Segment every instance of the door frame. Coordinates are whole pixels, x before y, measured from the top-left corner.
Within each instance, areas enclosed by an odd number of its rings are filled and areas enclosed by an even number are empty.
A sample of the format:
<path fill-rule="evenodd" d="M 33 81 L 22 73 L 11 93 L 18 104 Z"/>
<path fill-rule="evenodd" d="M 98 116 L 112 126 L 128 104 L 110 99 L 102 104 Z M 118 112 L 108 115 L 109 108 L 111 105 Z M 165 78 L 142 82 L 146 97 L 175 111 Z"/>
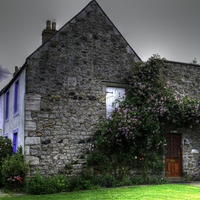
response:
<path fill-rule="evenodd" d="M 165 157 L 165 169 L 166 177 L 172 178 L 175 177 L 182 177 L 183 173 L 183 169 L 182 156 L 182 136 L 181 134 L 173 133 L 168 133 L 170 134 L 166 134 L 165 139 L 166 137 L 166 142 Z M 167 137 L 171 136 L 170 137 L 176 136 L 175 137 L 179 136 L 178 137 L 178 152 L 177 150 L 179 161 L 178 160 L 179 166 L 179 173 L 178 175 L 172 174 L 174 175 L 169 175 L 167 172 L 168 165 L 166 164 L 168 164 L 170 159 L 172 160 L 176 160 L 173 158 L 167 158 L 167 152 L 168 154 L 167 148 L 168 146 L 167 141 Z M 172 149 L 173 149 L 174 152 L 174 145 Z"/>

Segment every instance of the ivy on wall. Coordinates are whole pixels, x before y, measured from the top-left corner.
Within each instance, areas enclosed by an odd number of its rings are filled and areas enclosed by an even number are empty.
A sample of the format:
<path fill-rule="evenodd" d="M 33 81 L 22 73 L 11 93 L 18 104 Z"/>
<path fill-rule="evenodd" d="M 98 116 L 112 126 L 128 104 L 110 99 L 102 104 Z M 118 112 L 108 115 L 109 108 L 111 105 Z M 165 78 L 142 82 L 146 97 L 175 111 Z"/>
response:
<path fill-rule="evenodd" d="M 99 128 L 95 134 L 95 140 L 91 156 L 88 159 L 88 164 L 95 170 L 102 173 L 112 173 L 117 179 L 122 179 L 135 170 L 140 169 L 144 179 L 147 179 L 150 172 L 156 174 L 161 175 L 163 171 L 163 161 L 165 138 L 164 126 L 167 124 L 174 124 L 180 126 L 187 126 L 191 128 L 198 124 L 200 119 L 200 112 L 199 101 L 186 96 L 181 99 L 175 96 L 170 88 L 170 83 L 163 81 L 160 74 L 163 67 L 167 67 L 167 63 L 165 59 L 161 59 L 158 55 L 155 55 L 148 60 L 149 61 L 137 63 L 129 72 L 129 87 L 127 92 L 127 96 L 124 102 L 117 102 L 121 104 L 113 111 L 109 120 L 100 123 Z"/>

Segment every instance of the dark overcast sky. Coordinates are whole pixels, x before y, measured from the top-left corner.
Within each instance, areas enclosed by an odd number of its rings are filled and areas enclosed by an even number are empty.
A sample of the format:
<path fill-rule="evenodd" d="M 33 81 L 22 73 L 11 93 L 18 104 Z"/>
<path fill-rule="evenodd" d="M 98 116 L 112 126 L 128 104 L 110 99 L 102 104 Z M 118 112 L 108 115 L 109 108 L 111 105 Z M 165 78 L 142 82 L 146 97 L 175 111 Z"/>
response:
<path fill-rule="evenodd" d="M 191 62 L 195 57 L 200 63 L 200 27 L 199 23 L 200 15 L 200 0 L 96 0 L 108 16 L 142 60 L 145 60 L 156 53 L 169 60 L 184 62 Z M 57 29 L 60 28 L 88 4 L 91 0 L 0 0 L 0 80 L 2 80 L 2 70 L 6 69 L 7 74 L 9 70 L 12 74 L 16 65 L 20 67 L 24 64 L 26 58 L 41 45 L 41 34 L 46 25 L 46 20 L 51 19 L 55 19 L 57 23 Z M 12 77 L 9 73 L 7 78 L 0 82 L 0 91 Z"/>

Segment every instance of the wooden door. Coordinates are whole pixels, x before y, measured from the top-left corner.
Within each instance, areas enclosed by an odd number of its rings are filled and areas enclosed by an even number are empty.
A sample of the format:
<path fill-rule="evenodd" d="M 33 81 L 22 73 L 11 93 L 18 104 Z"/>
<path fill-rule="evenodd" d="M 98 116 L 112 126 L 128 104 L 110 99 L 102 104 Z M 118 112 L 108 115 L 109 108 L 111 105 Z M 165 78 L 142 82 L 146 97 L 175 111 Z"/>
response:
<path fill-rule="evenodd" d="M 165 158 L 166 164 L 166 176 L 169 177 L 181 177 L 182 175 L 182 159 L 181 142 L 181 135 L 167 135 L 166 138 L 166 144 L 167 142 L 166 150 L 166 154 Z"/>

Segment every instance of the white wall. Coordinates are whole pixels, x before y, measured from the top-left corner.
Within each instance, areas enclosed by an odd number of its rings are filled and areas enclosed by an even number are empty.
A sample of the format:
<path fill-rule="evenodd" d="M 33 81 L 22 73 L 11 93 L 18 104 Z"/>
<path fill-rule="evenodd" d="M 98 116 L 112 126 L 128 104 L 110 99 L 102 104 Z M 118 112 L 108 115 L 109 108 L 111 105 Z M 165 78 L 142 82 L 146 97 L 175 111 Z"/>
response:
<path fill-rule="evenodd" d="M 20 146 L 24 147 L 24 114 L 25 113 L 24 106 L 25 88 L 25 80 L 26 70 L 24 69 L 19 76 L 18 91 L 18 110 L 19 114 L 15 116 L 14 115 L 14 90 L 15 82 L 13 82 L 13 83 L 8 90 L 9 90 L 9 121 L 7 122 L 5 122 L 5 118 L 3 118 L 4 127 L 3 134 L 9 133 L 8 134 L 8 136 L 12 141 L 13 137 L 13 130 L 18 129 L 18 134 L 17 145 Z M 4 102 L 6 101 L 5 96 L 7 95 L 4 95 Z M 5 111 L 5 102 L 4 104 L 4 113 Z M 24 148 L 23 147 L 23 152 L 24 150 Z"/>
<path fill-rule="evenodd" d="M 4 135 L 3 134 L 3 124 L 4 112 L 2 111 L 4 111 L 3 107 L 4 109 L 4 100 L 3 102 L 4 98 L 4 94 L 3 93 L 1 97 L 0 95 L 0 136 Z"/>

